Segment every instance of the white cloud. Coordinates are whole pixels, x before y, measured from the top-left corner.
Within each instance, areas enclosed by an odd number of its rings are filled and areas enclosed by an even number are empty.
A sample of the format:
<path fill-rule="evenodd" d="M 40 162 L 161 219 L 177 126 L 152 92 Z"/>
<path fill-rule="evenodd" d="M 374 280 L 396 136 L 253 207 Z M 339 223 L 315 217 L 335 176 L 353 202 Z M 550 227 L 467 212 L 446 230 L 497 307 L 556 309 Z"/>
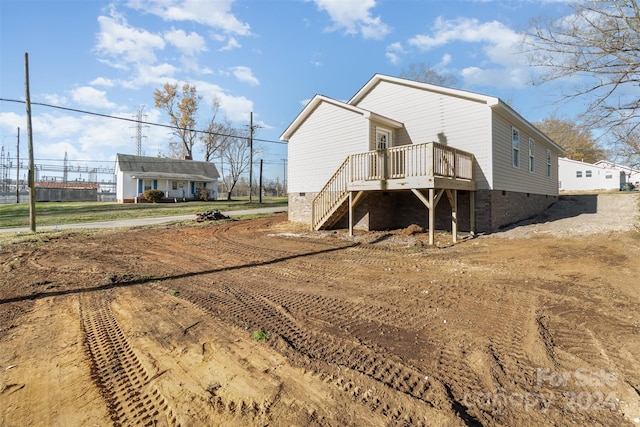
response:
<path fill-rule="evenodd" d="M 401 43 L 397 42 L 387 46 L 385 55 L 389 62 L 395 65 L 399 64 L 401 60 L 401 56 L 406 52 Z"/>
<path fill-rule="evenodd" d="M 478 65 L 468 68 L 464 77 L 470 81 L 489 81 L 488 76 L 493 75 L 493 85 L 497 82 L 503 84 L 507 82 L 511 85 L 520 86 L 527 84 L 528 80 L 526 69 L 527 63 L 519 48 L 523 36 L 498 21 L 481 22 L 477 19 L 465 18 L 460 18 L 452 20 L 445 20 L 440 17 L 434 23 L 432 33 L 418 35 L 408 40 L 409 45 L 415 46 L 421 50 L 426 51 L 457 42 L 480 44 L 486 57 L 478 61 Z M 510 76 L 507 81 L 501 81 L 497 74 Z M 481 74 L 487 74 L 486 78 L 477 78 Z M 479 67 L 488 64 L 484 69 Z"/>
<path fill-rule="evenodd" d="M 203 105 L 210 105 L 211 101 L 215 98 L 220 102 L 220 109 L 227 118 L 234 122 L 248 122 L 250 112 L 253 111 L 253 102 L 243 96 L 234 96 L 229 94 L 219 86 L 206 81 L 190 82 L 195 85 L 199 94 L 203 96 Z M 176 82 L 180 85 L 184 82 Z"/>
<path fill-rule="evenodd" d="M 192 56 L 207 50 L 204 39 L 198 34 L 194 32 L 188 34 L 183 30 L 172 29 L 172 30 L 165 32 L 164 37 L 168 42 L 180 50 L 185 55 Z"/>
<path fill-rule="evenodd" d="M 245 36 L 251 35 L 249 24 L 241 22 L 230 10 L 235 0 L 217 0 L 213 1 L 197 0 L 132 0 L 126 5 L 132 8 L 156 15 L 167 21 L 189 21 L 196 22 L 227 33 Z"/>
<path fill-rule="evenodd" d="M 368 39 L 382 39 L 391 31 L 390 27 L 383 22 L 380 17 L 373 17 L 370 10 L 375 7 L 375 0 L 353 0 L 349 1 L 337 0 L 313 0 L 319 10 L 326 11 L 333 22 L 333 26 L 328 28 L 329 31 L 342 30 L 347 34 L 356 34 L 361 33 L 363 38 Z"/>
<path fill-rule="evenodd" d="M 260 83 L 258 79 L 252 74 L 252 70 L 248 67 L 242 66 L 231 67 L 231 71 L 233 74 L 239 81 L 247 83 L 252 86 L 258 86 Z"/>
<path fill-rule="evenodd" d="M 97 42 L 95 49 L 100 56 L 103 56 L 103 61 L 114 67 L 122 69 L 128 68 L 128 64 L 151 63 L 156 61 L 155 51 L 165 47 L 165 41 L 160 35 L 154 34 L 142 29 L 131 27 L 121 15 L 112 10 L 110 16 L 102 16 L 98 17 L 98 22 L 100 27 L 100 31 L 97 35 Z"/>
<path fill-rule="evenodd" d="M 93 86 L 96 86 L 111 87 L 115 86 L 115 82 L 111 79 L 102 77 L 98 77 L 89 83 Z"/>
<path fill-rule="evenodd" d="M 219 49 L 221 51 L 228 51 L 233 49 L 240 48 L 242 45 L 238 42 L 236 38 L 232 37 L 229 37 L 226 45 Z"/>
<path fill-rule="evenodd" d="M 112 108 L 116 105 L 110 102 L 109 102 L 106 96 L 106 92 L 98 90 L 92 87 L 87 86 L 81 87 L 71 90 L 71 96 L 73 101 L 81 105 L 91 107 L 108 108 Z"/>

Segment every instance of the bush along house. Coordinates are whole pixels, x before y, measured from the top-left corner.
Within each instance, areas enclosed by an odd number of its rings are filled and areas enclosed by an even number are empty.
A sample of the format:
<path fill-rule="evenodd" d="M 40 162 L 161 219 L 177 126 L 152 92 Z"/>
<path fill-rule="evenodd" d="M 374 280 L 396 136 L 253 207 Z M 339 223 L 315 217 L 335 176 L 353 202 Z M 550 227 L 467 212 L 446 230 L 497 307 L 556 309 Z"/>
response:
<path fill-rule="evenodd" d="M 218 183 L 219 175 L 216 167 L 213 163 L 199 161 L 117 154 L 115 167 L 116 183 L 116 201 L 122 203 L 136 203 L 145 201 L 143 195 L 146 190 L 159 190 L 164 192 L 164 201 L 211 200 L 216 200 L 218 196 Z"/>
<path fill-rule="evenodd" d="M 376 74 L 346 103 L 320 95 L 315 96 L 282 134 L 281 139 L 288 142 L 289 221 L 309 224 L 313 229 L 340 228 L 375 230 L 402 228 L 412 224 L 420 225 L 429 230 L 432 245 L 435 228 L 452 231 L 455 242 L 459 232 L 489 232 L 540 213 L 558 199 L 558 158 L 564 150 L 498 98 L 399 78 Z"/>

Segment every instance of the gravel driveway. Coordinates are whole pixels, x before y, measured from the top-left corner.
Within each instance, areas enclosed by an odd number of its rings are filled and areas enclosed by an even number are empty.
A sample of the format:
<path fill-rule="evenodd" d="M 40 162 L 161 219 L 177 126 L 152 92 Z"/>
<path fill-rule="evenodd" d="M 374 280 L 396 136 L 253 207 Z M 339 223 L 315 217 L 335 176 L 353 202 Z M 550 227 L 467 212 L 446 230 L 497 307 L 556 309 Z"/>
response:
<path fill-rule="evenodd" d="M 640 193 L 634 192 L 628 193 L 619 193 L 585 194 L 573 195 L 562 195 L 558 201 L 542 214 L 529 220 L 522 221 L 499 232 L 491 234 L 492 237 L 513 238 L 531 237 L 538 235 L 553 235 L 557 237 L 567 237 L 579 235 L 588 235 L 613 232 L 622 232 L 640 229 Z"/>

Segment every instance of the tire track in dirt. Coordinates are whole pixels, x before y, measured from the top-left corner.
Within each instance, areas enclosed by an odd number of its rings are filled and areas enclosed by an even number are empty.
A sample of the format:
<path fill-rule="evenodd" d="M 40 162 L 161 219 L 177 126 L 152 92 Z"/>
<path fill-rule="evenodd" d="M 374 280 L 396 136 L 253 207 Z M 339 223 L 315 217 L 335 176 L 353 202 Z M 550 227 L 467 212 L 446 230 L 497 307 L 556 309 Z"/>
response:
<path fill-rule="evenodd" d="M 172 410 L 156 388 L 150 382 L 155 378 L 149 376 L 130 346 L 111 311 L 109 298 L 102 294 L 100 296 L 84 295 L 80 298 L 81 325 L 87 354 L 90 360 L 92 379 L 107 403 L 108 411 L 115 426 L 154 426 L 159 424 L 180 427 Z"/>
<path fill-rule="evenodd" d="M 180 289 L 180 296 L 225 321 L 248 330 L 267 330 L 279 338 L 270 340 L 275 349 L 282 353 L 306 369 L 334 380 L 336 386 L 344 392 L 349 393 L 352 399 L 393 420 L 412 419 L 420 419 L 420 409 L 431 408 L 435 405 L 430 401 L 431 383 L 423 374 L 402 362 L 398 357 L 388 354 L 382 349 L 375 349 L 354 341 L 334 336 L 301 324 L 278 304 L 270 301 L 259 295 L 254 295 L 230 286 L 221 285 L 215 287 L 203 288 L 199 285 L 190 284 L 189 288 Z M 365 394 L 359 390 L 376 390 L 376 386 L 405 396 L 412 410 L 398 406 L 384 399 L 382 395 L 371 392 Z M 340 366 L 356 372 L 363 377 L 346 380 L 342 375 L 336 376 L 327 371 L 327 366 Z M 357 384 L 363 381 L 371 380 L 374 385 L 366 388 Z"/>

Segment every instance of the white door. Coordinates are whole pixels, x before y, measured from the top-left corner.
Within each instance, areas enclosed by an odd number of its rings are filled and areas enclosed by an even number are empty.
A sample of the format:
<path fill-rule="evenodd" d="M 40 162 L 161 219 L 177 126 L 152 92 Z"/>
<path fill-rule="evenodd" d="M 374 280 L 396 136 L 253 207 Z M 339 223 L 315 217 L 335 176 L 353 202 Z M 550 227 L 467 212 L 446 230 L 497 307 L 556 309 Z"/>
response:
<path fill-rule="evenodd" d="M 389 130 L 377 128 L 376 131 L 376 150 L 385 150 L 391 146 L 391 133 Z"/>

